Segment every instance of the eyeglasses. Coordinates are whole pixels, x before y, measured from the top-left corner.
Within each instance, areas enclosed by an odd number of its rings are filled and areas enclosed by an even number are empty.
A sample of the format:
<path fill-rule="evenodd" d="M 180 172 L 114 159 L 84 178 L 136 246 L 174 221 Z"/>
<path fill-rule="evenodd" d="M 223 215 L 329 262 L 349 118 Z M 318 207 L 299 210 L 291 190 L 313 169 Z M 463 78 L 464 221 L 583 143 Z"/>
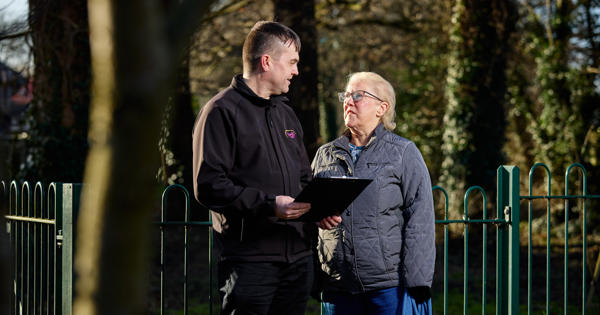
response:
<path fill-rule="evenodd" d="M 385 102 L 373 94 L 369 92 L 362 90 L 356 90 L 358 91 L 350 92 L 339 92 L 338 95 L 339 101 L 343 103 L 348 97 L 352 97 L 352 101 L 356 102 L 360 101 L 365 95 L 365 94 L 376 99 L 381 102 Z"/>

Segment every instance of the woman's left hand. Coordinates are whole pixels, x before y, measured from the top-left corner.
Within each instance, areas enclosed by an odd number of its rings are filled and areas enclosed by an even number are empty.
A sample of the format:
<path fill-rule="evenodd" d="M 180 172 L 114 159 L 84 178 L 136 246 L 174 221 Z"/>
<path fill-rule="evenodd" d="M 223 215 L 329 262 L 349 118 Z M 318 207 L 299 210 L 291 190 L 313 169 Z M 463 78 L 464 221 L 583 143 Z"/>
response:
<path fill-rule="evenodd" d="M 335 216 L 329 216 L 324 218 L 319 222 L 318 223 L 319 228 L 323 229 L 330 230 L 334 228 L 341 223 L 342 219 L 341 216 L 333 215 Z"/>

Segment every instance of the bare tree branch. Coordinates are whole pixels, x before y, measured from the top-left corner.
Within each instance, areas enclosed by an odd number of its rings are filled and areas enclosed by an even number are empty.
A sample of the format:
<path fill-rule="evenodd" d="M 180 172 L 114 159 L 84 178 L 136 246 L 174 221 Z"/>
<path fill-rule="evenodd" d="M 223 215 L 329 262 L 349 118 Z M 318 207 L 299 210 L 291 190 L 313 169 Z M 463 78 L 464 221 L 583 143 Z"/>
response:
<path fill-rule="evenodd" d="M 27 21 L 23 20 L 16 20 L 18 21 L 11 22 L 4 25 L 0 26 L 0 40 L 13 39 L 23 37 L 29 35 L 31 31 L 30 31 Z"/>
<path fill-rule="evenodd" d="M 29 30 L 25 30 L 27 31 L 23 31 L 16 33 L 0 33 L 0 41 L 5 40 L 14 39 L 23 37 L 27 36 L 31 34 L 31 31 Z"/>

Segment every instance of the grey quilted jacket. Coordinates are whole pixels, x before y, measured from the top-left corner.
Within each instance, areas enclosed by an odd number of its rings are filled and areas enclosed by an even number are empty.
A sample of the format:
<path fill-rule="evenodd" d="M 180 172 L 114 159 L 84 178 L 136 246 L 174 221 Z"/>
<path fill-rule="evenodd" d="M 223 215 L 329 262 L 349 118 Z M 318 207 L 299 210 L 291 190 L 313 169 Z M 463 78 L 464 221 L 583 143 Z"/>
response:
<path fill-rule="evenodd" d="M 380 124 L 354 164 L 351 157 L 348 134 L 320 147 L 312 164 L 314 177 L 349 176 L 375 179 L 342 214 L 342 223 L 332 230 L 319 229 L 318 253 L 322 269 L 326 275 L 324 286 L 326 290 L 357 293 L 399 286 L 407 287 L 424 286 L 431 287 L 434 272 L 435 256 L 434 214 L 431 183 L 429 173 L 420 152 L 414 143 L 387 130 Z"/>

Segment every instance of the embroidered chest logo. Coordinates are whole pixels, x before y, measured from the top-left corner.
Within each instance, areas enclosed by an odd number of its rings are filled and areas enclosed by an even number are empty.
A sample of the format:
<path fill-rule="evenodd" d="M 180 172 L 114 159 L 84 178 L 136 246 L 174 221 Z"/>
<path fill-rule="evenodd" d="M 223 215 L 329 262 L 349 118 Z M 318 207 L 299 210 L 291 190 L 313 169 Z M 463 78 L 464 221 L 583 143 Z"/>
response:
<path fill-rule="evenodd" d="M 296 137 L 296 132 L 293 130 L 288 130 L 290 129 L 286 130 L 284 131 L 286 132 L 284 132 L 287 137 L 291 139 L 295 139 Z"/>

